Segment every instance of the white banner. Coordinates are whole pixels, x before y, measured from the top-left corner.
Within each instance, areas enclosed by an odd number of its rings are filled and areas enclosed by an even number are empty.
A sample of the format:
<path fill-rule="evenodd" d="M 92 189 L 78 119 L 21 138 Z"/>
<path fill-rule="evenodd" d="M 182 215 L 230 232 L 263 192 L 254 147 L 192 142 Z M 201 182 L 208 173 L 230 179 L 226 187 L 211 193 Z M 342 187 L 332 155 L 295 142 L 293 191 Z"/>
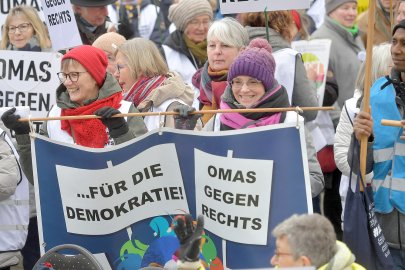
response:
<path fill-rule="evenodd" d="M 183 181 L 174 144 L 165 144 L 152 147 L 121 164 L 113 166 L 108 163 L 108 168 L 97 170 L 87 170 L 57 165 L 57 173 L 67 231 L 71 233 L 94 235 L 99 235 L 113 233 L 141 220 L 161 215 L 177 214 L 179 209 L 189 212 Z"/>
<path fill-rule="evenodd" d="M 55 91 L 60 83 L 56 73 L 60 71 L 60 54 L 56 53 L 46 52 L 11 51 L 3 50 L 0 57 L 0 107 L 30 106 L 31 117 L 45 117 L 50 109 L 52 105 L 56 103 Z"/>
<path fill-rule="evenodd" d="M 76 22 L 73 10 L 69 0 L 58 1 L 42 0 L 43 12 L 45 17 L 45 21 L 49 31 L 52 44 L 53 50 L 58 50 L 70 48 L 77 46 L 82 44 L 82 42 L 78 28 Z"/>
<path fill-rule="evenodd" d="M 196 149 L 195 156 L 196 205 L 202 208 L 197 207 L 196 212 L 205 216 L 205 228 L 223 238 L 231 241 L 247 244 L 267 245 L 268 223 L 271 188 L 273 173 L 273 161 L 269 160 L 247 159 L 227 157 L 222 157 L 206 153 Z"/>
<path fill-rule="evenodd" d="M 267 7 L 267 11 L 282 10 L 305 9 L 309 8 L 310 4 L 309 0 L 220 0 L 220 10 L 222 14 L 236 13 L 257 12 L 263 12 Z"/>

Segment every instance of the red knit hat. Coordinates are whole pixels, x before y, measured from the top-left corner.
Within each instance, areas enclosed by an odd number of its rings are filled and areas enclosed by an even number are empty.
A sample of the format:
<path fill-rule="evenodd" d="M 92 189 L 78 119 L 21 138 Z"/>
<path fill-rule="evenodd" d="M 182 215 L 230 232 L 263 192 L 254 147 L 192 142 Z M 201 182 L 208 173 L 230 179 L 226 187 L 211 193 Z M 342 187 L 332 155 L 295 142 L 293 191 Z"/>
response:
<path fill-rule="evenodd" d="M 106 54 L 101 49 L 88 45 L 83 45 L 75 48 L 69 51 L 62 57 L 62 62 L 66 59 L 73 59 L 79 62 L 95 80 L 99 86 L 103 85 L 106 75 L 106 69 L 108 64 L 108 60 Z"/>

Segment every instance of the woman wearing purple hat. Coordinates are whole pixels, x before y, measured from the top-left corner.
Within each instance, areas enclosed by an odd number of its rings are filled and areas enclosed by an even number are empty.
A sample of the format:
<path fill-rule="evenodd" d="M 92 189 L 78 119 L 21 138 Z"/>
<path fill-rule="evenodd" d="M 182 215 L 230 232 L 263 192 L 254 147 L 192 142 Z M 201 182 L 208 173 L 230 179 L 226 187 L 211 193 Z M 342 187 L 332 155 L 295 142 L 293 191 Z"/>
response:
<path fill-rule="evenodd" d="M 274 76 L 275 68 L 275 61 L 272 55 L 272 49 L 269 43 L 264 39 L 258 38 L 251 41 L 248 48 L 240 53 L 231 66 L 227 76 L 228 86 L 221 98 L 220 109 L 232 109 L 245 108 L 249 109 L 260 108 L 279 108 L 290 107 L 287 91 L 284 87 L 278 83 Z M 214 117 L 204 126 L 204 130 L 218 131 L 221 130 L 229 130 L 249 128 L 297 121 L 297 113 L 292 112 L 270 112 L 219 114 Z M 313 198 L 323 190 L 324 182 L 322 173 L 310 135 L 306 132 L 307 151 L 312 194 Z"/>

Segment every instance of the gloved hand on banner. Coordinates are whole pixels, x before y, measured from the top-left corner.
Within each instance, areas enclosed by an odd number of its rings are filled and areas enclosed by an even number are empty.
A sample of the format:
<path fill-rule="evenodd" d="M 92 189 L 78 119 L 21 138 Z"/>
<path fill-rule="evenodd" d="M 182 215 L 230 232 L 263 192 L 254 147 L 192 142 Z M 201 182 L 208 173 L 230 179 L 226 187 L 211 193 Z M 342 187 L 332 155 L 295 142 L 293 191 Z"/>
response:
<path fill-rule="evenodd" d="M 20 115 L 15 114 L 16 108 L 12 108 L 3 113 L 1 119 L 6 127 L 9 129 L 14 131 L 16 135 L 29 134 L 30 130 L 30 128 L 28 122 L 23 122 L 17 121 L 21 118 Z"/>
<path fill-rule="evenodd" d="M 202 115 L 200 114 L 190 114 L 196 110 L 196 109 L 190 106 L 182 104 L 178 104 L 173 110 L 174 112 L 178 112 L 179 114 L 178 115 L 174 115 L 174 121 L 176 130 L 177 129 L 189 130 L 193 130 L 195 127 L 198 120 Z"/>
<path fill-rule="evenodd" d="M 128 132 L 129 128 L 127 123 L 124 117 L 120 117 L 112 118 L 113 114 L 114 115 L 122 113 L 118 110 L 114 108 L 110 107 L 104 107 L 95 111 L 95 115 L 100 116 L 101 118 L 102 123 L 109 129 L 109 133 L 112 138 L 116 138 Z"/>
<path fill-rule="evenodd" d="M 185 216 L 185 220 L 181 219 L 182 218 L 177 219 L 177 223 L 174 230 L 179 240 L 180 244 L 179 256 L 180 260 L 177 265 L 181 264 L 182 268 L 199 269 L 200 265 L 199 261 L 200 247 L 204 225 L 204 219 L 202 215 L 198 216 L 197 223 L 194 227 L 193 222 L 192 215 L 188 214 Z"/>

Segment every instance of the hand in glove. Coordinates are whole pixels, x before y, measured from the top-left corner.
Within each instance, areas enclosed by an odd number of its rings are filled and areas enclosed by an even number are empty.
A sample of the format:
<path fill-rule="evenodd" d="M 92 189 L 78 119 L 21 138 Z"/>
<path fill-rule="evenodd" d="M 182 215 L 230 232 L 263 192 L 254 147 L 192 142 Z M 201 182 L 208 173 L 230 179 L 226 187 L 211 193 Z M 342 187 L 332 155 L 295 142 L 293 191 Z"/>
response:
<path fill-rule="evenodd" d="M 113 114 L 114 115 L 122 113 L 118 110 L 114 108 L 110 107 L 103 107 L 95 111 L 95 115 L 100 116 L 101 118 L 102 123 L 109 129 L 109 133 L 112 138 L 116 138 L 122 135 L 123 135 L 129 131 L 129 128 L 125 118 L 121 117 L 112 118 Z"/>
<path fill-rule="evenodd" d="M 179 114 L 178 115 L 174 115 L 174 121 L 176 130 L 177 129 L 189 130 L 193 130 L 195 128 L 197 121 L 202 115 L 200 114 L 190 114 L 196 110 L 192 107 L 187 105 L 180 104 L 173 109 L 174 112 L 178 112 Z"/>
<path fill-rule="evenodd" d="M 30 128 L 28 122 L 23 122 L 17 121 L 21 118 L 20 115 L 15 114 L 16 108 L 13 108 L 8 110 L 2 115 L 1 119 L 6 127 L 11 130 L 12 130 L 18 135 L 27 134 L 30 132 Z"/>
<path fill-rule="evenodd" d="M 179 218 L 175 227 L 174 230 L 180 243 L 180 253 L 179 255 L 182 262 L 186 261 L 187 262 L 195 262 L 199 261 L 200 245 L 203 231 L 204 227 L 204 220 L 202 215 L 198 216 L 197 223 L 194 227 L 193 223 L 192 215 L 188 214 L 185 216 L 185 220 Z"/>

